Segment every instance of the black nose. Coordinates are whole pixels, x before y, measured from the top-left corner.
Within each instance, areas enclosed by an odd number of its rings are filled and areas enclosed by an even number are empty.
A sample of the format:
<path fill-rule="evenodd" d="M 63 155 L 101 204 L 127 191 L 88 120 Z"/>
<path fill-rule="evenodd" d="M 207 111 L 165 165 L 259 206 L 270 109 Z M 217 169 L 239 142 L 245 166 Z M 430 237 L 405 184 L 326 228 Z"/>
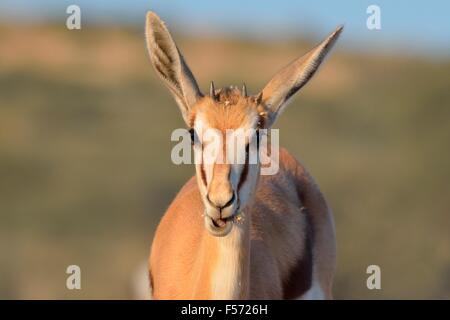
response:
<path fill-rule="evenodd" d="M 224 205 L 220 205 L 213 203 L 210 199 L 208 194 L 206 197 L 208 202 L 212 205 L 220 210 L 220 211 L 229 206 L 234 202 L 235 196 L 234 192 L 233 192 L 231 197 Z"/>

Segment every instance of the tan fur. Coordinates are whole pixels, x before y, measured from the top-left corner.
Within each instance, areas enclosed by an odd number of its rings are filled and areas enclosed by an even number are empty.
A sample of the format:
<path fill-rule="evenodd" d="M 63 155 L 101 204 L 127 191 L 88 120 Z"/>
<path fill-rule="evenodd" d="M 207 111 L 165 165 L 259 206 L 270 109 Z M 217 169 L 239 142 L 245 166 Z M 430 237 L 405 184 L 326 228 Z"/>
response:
<path fill-rule="evenodd" d="M 321 287 L 330 299 L 335 265 L 335 248 L 333 224 L 331 214 L 323 197 L 309 174 L 284 148 L 280 150 L 280 172 L 275 176 L 261 176 L 255 198 L 255 206 L 249 208 L 247 215 L 251 216 L 250 249 L 250 268 L 249 277 L 245 284 L 250 286 L 249 294 L 242 298 L 255 299 L 283 299 L 283 289 L 285 281 L 300 281 L 300 279 L 290 279 L 290 271 L 296 264 L 296 259 L 303 255 L 304 246 L 306 215 L 310 217 L 314 234 L 314 265 L 318 265 L 317 274 Z M 165 214 L 158 228 L 153 244 L 150 261 L 150 268 L 153 280 L 153 295 L 155 299 L 205 299 L 212 298 L 208 281 L 211 271 L 218 258 L 215 254 L 217 243 L 222 239 L 211 237 L 204 228 L 202 220 L 203 205 L 194 176 L 187 182 Z M 298 292 L 299 297 L 304 292 Z"/>
<path fill-rule="evenodd" d="M 215 157 L 211 163 L 196 164 L 196 176 L 190 179 L 175 198 L 162 219 L 155 234 L 150 257 L 150 277 L 154 299 L 252 299 L 331 298 L 336 254 L 333 218 L 325 200 L 312 178 L 301 165 L 282 147 L 279 151 L 279 171 L 274 175 L 260 175 L 260 163 L 252 164 L 248 162 L 249 156 L 245 150 L 237 151 L 246 158 L 245 163 L 222 163 Z M 147 43 L 152 63 L 156 71 L 173 95 L 187 124 L 199 137 L 194 144 L 197 159 L 202 159 L 210 142 L 200 134 L 205 129 L 212 129 L 223 138 L 225 143 L 220 150 L 227 157 L 226 132 L 230 129 L 269 129 L 290 98 L 309 81 L 342 31 L 340 27 L 314 49 L 290 64 L 273 77 L 260 94 L 248 97 L 246 87 L 241 91 L 233 87 L 215 90 L 212 83 L 209 95 L 202 95 L 194 77 L 164 24 L 153 12 L 147 16 Z M 226 221 L 226 232 L 217 231 L 211 221 Z M 248 145 L 256 136 L 247 135 L 245 140 Z"/>

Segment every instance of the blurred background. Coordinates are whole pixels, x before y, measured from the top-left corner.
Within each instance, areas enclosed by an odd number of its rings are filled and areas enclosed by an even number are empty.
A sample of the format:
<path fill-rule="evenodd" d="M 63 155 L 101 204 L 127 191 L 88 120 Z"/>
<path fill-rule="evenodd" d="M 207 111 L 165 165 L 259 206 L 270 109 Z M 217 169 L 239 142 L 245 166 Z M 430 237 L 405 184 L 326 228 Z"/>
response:
<path fill-rule="evenodd" d="M 371 1 L 270 1 L 105 1 L 41 1 L 1 0 L 0 5 L 0 298 L 52 299 L 135 298 L 134 288 L 140 268 L 148 256 L 155 228 L 170 201 L 195 170 L 190 165 L 175 166 L 170 159 L 172 129 L 184 127 L 176 104 L 156 77 L 148 59 L 144 38 L 144 23 L 146 10 L 155 10 L 167 23 L 204 91 L 213 79 L 218 87 L 246 82 L 250 92 L 257 93 L 277 70 L 321 40 L 339 24 L 345 24 L 344 33 L 331 56 L 317 75 L 297 96 L 278 122 L 281 141 L 313 174 L 333 209 L 337 226 L 338 265 L 334 297 L 341 299 L 365 299 L 450 298 L 450 37 L 449 2 Z M 73 264 L 80 265 L 82 274 L 82 290 L 66 290 L 66 267 Z M 68 30 L 66 8 L 73 3 L 81 8 L 81 30 Z M 381 8 L 381 30 L 368 30 L 366 8 L 373 3 Z M 381 290 L 368 290 L 366 268 L 373 263 L 381 268 Z"/>

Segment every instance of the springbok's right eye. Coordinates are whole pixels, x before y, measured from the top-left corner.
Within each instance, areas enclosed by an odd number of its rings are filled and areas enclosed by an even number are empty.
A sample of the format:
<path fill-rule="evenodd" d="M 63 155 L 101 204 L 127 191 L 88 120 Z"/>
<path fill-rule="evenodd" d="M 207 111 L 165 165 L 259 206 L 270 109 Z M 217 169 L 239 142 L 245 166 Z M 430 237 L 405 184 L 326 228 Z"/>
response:
<path fill-rule="evenodd" d="M 191 144 L 193 145 L 195 141 L 195 132 L 193 128 L 189 129 L 189 131 L 191 140 Z"/>

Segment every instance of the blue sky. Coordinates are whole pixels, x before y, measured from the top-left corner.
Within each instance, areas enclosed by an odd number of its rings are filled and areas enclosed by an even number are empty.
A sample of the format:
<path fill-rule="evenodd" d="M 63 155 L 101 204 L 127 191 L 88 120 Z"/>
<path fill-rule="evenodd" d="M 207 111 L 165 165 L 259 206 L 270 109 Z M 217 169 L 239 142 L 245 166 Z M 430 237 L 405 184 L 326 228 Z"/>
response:
<path fill-rule="evenodd" d="M 95 0 L 1 0 L 0 5 L 0 21 L 27 23 L 38 21 L 64 21 L 67 16 L 65 10 L 68 5 L 75 4 L 80 6 L 82 14 L 82 26 L 98 23 L 143 25 L 146 10 L 153 10 L 166 20 L 171 28 L 194 34 L 226 34 L 256 37 L 262 39 L 268 37 L 272 38 L 291 37 L 302 35 L 316 38 L 324 36 L 339 24 L 345 24 L 345 32 L 342 40 L 351 46 L 363 50 L 402 50 L 408 53 L 436 54 L 450 56 L 450 1 L 440 0 L 426 2 L 401 0 L 362 0 L 346 1 L 326 0 L 322 1 L 242 0 L 213 1 L 201 0 L 190 1 L 184 0 Z M 366 28 L 367 6 L 375 4 L 381 8 L 381 30 L 370 31 Z"/>

